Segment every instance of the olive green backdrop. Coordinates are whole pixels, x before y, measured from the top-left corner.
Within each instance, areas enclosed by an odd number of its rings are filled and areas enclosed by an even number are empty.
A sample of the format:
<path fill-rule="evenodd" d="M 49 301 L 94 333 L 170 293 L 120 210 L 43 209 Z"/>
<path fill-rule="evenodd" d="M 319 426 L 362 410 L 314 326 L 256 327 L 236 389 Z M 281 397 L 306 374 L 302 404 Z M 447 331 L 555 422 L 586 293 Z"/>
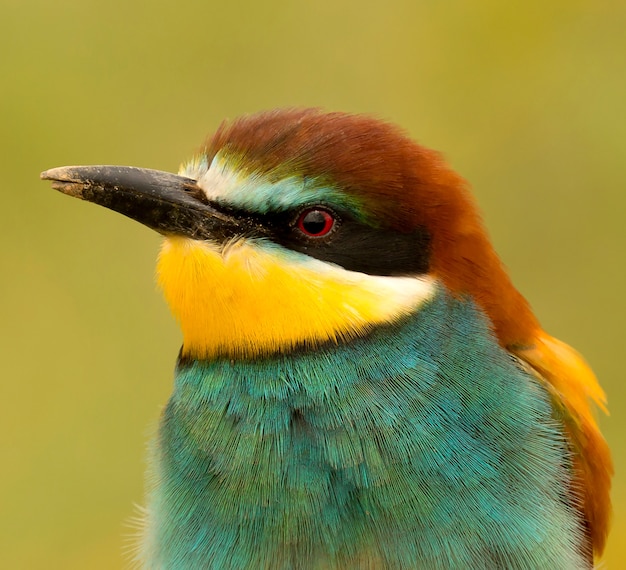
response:
<path fill-rule="evenodd" d="M 279 1 L 222 2 L 98 0 L 0 0 L 0 237 L 0 424 L 0 567 L 10 569 L 122 569 L 125 550 L 132 536 L 133 505 L 142 502 L 146 443 L 169 393 L 180 334 L 152 280 L 159 236 L 117 214 L 58 194 L 37 178 L 43 169 L 66 164 L 119 163 L 175 171 L 222 118 L 274 107 L 302 105 L 372 113 L 402 124 L 419 142 L 444 151 L 452 165 L 472 182 L 497 248 L 549 332 L 582 350 L 608 391 L 612 415 L 600 420 L 616 455 L 615 522 L 605 561 L 607 569 L 626 567 L 625 392 L 623 379 L 626 266 L 626 2 L 595 0 L 501 0 Z"/>

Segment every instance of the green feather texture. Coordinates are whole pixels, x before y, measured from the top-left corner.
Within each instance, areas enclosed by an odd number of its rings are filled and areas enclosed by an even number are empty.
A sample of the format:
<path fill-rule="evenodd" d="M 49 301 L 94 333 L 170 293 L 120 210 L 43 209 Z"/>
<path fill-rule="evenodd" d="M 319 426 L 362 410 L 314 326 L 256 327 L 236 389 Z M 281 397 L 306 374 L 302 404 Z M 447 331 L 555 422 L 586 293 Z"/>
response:
<path fill-rule="evenodd" d="M 588 569 L 582 549 L 583 533 L 571 489 L 569 453 L 561 424 L 543 388 L 496 341 L 482 312 L 468 299 L 456 299 L 441 287 L 434 299 L 412 316 L 347 343 L 249 361 L 224 360 L 179 362 L 173 394 L 164 412 L 153 458 L 153 483 L 141 556 L 145 569 L 293 570 L 318 569 Z"/>

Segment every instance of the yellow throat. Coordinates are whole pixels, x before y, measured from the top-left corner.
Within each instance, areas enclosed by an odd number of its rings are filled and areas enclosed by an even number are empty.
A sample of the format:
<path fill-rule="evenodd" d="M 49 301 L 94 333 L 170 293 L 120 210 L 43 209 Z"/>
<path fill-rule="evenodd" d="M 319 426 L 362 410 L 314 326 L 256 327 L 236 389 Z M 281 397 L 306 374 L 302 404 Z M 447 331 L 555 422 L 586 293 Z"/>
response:
<path fill-rule="evenodd" d="M 158 259 L 158 282 L 183 332 L 183 355 L 198 358 L 208 358 L 220 355 L 235 357 L 252 357 L 287 351 L 299 345 L 315 345 L 327 341 L 336 341 L 364 334 L 374 325 L 394 321 L 412 312 L 433 295 L 436 287 L 433 279 L 427 276 L 413 277 L 373 276 L 348 270 L 285 250 L 267 242 L 242 239 L 222 245 L 180 237 L 166 237 Z"/>

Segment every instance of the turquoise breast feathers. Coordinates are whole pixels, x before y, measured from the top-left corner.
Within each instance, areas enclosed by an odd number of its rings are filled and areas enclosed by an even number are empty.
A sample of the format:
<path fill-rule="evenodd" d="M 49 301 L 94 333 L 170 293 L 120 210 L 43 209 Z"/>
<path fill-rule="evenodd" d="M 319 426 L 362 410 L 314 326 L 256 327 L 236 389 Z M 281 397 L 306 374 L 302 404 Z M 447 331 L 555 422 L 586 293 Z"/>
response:
<path fill-rule="evenodd" d="M 581 538 L 580 524 L 567 494 L 569 461 L 561 423 L 554 414 L 545 390 L 497 343 L 482 313 L 469 301 L 455 299 L 441 288 L 434 299 L 400 324 L 378 328 L 368 336 L 313 352 L 300 352 L 252 361 L 180 361 L 174 391 L 162 418 L 144 553 L 146 568 L 189 569 L 307 569 L 328 568 L 457 569 L 503 568 L 567 570 L 586 567 L 578 550 Z"/>

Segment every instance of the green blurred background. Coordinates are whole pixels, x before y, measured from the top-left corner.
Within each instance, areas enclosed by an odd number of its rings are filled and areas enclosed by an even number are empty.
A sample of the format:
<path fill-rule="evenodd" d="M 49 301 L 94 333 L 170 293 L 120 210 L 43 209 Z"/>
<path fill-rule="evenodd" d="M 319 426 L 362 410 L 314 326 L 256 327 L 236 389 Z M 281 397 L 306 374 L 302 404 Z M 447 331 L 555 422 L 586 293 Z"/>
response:
<path fill-rule="evenodd" d="M 626 568 L 625 390 L 622 378 L 625 315 L 626 3 L 597 0 L 474 0 L 311 1 L 179 2 L 111 0 L 0 0 L 2 217 L 0 293 L 2 379 L 0 390 L 0 567 L 10 569 L 122 569 L 134 503 L 142 503 L 146 442 L 169 393 L 180 334 L 152 280 L 159 236 L 119 215 L 54 192 L 37 177 L 46 168 L 67 164 L 118 163 L 175 171 L 224 117 L 280 106 L 302 105 L 372 113 L 399 123 L 424 144 L 444 151 L 449 160 L 473 185 L 497 248 L 548 331 L 584 352 L 608 391 L 612 415 L 600 420 L 616 456 L 614 528 L 605 559 L 607 568 Z"/>

